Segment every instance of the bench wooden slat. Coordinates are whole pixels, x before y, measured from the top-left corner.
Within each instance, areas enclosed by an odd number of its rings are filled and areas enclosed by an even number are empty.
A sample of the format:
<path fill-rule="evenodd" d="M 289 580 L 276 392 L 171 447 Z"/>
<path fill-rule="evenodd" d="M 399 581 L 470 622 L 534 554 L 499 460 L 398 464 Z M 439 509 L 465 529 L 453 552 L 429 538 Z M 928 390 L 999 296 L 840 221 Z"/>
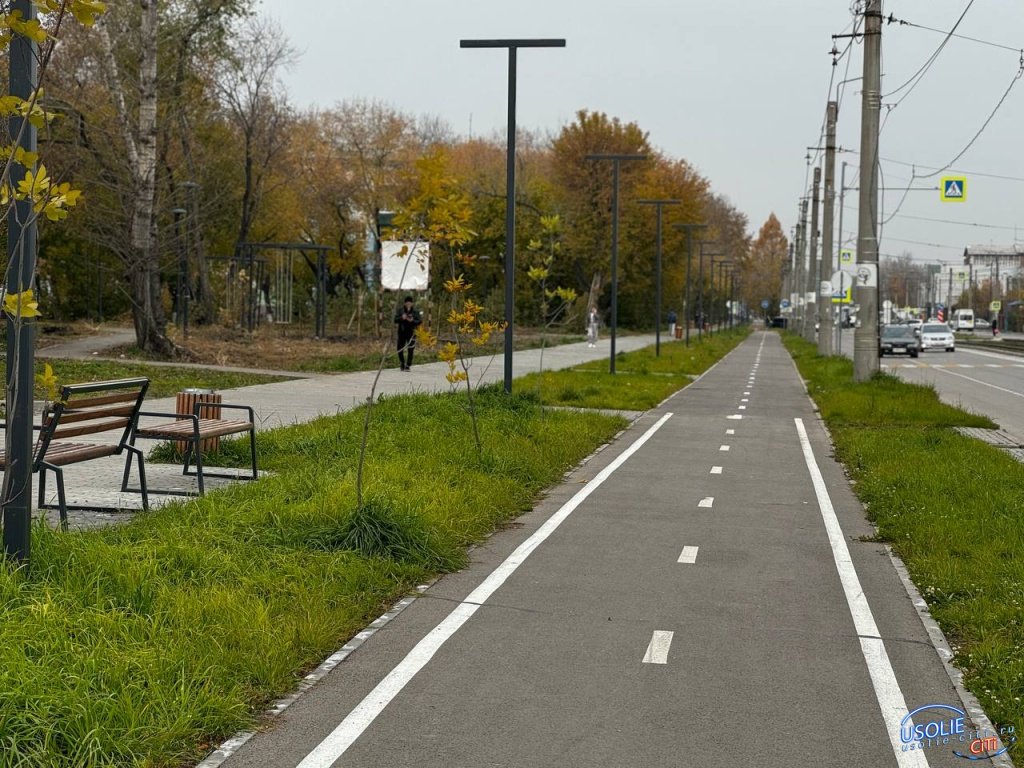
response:
<path fill-rule="evenodd" d="M 69 408 L 64 410 L 61 416 L 60 423 L 62 424 L 104 419 L 112 417 L 129 417 L 135 412 L 134 402 L 132 405 L 117 405 L 100 408 L 92 408 L 85 410 L 80 410 L 77 408 Z"/>
<path fill-rule="evenodd" d="M 59 441 L 54 440 L 50 443 L 45 456 L 46 463 L 62 466 L 94 458 L 116 455 L 118 451 L 118 446 L 86 443 L 78 443 Z M 0 469 L 6 468 L 6 452 L 0 449 Z"/>
<path fill-rule="evenodd" d="M 131 423 L 130 417 L 126 417 L 97 422 L 93 422 L 65 428 L 59 424 L 53 434 L 53 439 L 58 440 L 90 434 L 95 434 L 111 430 L 124 429 Z M 49 455 L 49 449 L 46 454 Z"/>
<path fill-rule="evenodd" d="M 136 436 L 150 439 L 182 439 L 194 436 L 194 431 L 192 419 L 137 427 L 135 432 Z M 200 438 L 216 437 L 239 433 L 250 430 L 253 426 L 251 422 L 238 420 L 198 419 Z"/>
<path fill-rule="evenodd" d="M 92 397 L 75 397 L 73 392 L 66 405 L 69 410 L 74 409 L 81 409 L 117 403 L 134 402 L 137 400 L 141 387 L 136 386 L 131 389 Z"/>

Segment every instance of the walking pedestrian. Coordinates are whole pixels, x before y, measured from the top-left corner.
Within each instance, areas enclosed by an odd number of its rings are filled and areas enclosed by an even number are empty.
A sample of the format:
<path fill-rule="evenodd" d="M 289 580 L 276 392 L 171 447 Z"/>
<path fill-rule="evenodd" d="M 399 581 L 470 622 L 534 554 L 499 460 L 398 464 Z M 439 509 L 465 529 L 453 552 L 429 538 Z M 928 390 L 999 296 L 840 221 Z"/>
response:
<path fill-rule="evenodd" d="M 676 327 L 678 319 L 677 313 L 673 310 L 669 310 L 667 314 L 667 319 L 669 326 L 669 332 L 670 338 L 676 338 Z"/>
<path fill-rule="evenodd" d="M 588 347 L 595 348 L 598 339 L 599 319 L 598 311 L 596 307 L 592 307 L 589 312 L 587 326 L 587 335 Z"/>
<path fill-rule="evenodd" d="M 422 322 L 421 312 L 414 305 L 414 301 L 412 295 L 407 295 L 404 299 L 402 304 L 396 311 L 394 318 L 397 328 L 397 338 L 398 356 L 402 372 L 410 370 L 412 366 L 415 343 L 415 330 Z"/>

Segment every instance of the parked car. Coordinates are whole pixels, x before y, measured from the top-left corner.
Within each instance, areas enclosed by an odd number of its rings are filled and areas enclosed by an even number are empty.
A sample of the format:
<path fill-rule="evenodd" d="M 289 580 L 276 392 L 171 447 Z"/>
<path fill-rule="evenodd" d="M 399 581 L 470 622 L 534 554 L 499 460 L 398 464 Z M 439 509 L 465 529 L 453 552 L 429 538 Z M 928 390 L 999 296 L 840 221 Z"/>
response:
<path fill-rule="evenodd" d="M 922 327 L 923 327 L 924 323 L 923 321 L 917 318 L 912 318 L 907 321 L 907 325 L 911 327 L 916 335 L 920 336 Z"/>
<path fill-rule="evenodd" d="M 973 329 L 978 330 L 990 330 L 991 326 L 991 321 L 985 318 L 976 317 L 973 321 Z"/>
<path fill-rule="evenodd" d="M 920 347 L 920 342 L 912 327 L 906 323 L 897 325 L 887 325 L 882 328 L 879 341 L 879 356 L 882 357 L 886 354 L 907 354 L 914 358 L 919 357 Z"/>
<path fill-rule="evenodd" d="M 944 323 L 936 323 L 925 323 L 921 329 L 920 340 L 921 350 L 925 351 L 929 349 L 939 348 L 949 352 L 955 352 L 955 342 L 952 330 Z"/>

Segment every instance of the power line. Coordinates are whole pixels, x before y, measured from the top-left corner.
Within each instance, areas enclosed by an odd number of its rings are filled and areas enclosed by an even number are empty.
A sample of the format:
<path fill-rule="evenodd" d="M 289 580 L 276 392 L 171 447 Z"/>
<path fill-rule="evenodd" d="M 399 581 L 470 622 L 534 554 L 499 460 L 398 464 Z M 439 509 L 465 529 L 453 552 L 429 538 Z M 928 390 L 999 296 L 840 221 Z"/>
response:
<path fill-rule="evenodd" d="M 910 90 L 900 98 L 894 106 L 898 106 L 915 88 L 940 55 L 973 5 L 975 0 L 970 0 L 955 24 L 937 48 L 913 76 L 900 86 L 882 97 L 887 98 L 910 86 Z M 900 22 L 891 14 L 888 20 L 889 24 Z"/>
<path fill-rule="evenodd" d="M 892 19 L 899 24 L 941 34 L 994 48 L 1016 53 L 1020 53 L 1022 49 L 1018 47 L 1014 47 L 992 41 L 986 40 L 965 35 L 954 34 L 954 33 L 903 20 Z"/>

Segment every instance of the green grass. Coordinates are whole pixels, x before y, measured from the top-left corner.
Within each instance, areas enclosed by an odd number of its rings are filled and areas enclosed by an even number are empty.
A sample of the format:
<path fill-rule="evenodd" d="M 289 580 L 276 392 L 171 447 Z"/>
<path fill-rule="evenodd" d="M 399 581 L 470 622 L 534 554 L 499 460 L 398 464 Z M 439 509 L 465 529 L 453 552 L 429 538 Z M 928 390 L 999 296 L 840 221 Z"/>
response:
<path fill-rule="evenodd" d="M 990 420 L 940 403 L 934 390 L 882 376 L 873 381 L 853 384 L 849 361 L 815 358 L 810 345 L 789 335 L 785 340 L 832 432 L 837 455 L 856 482 L 854 488 L 881 536 L 899 554 L 955 651 L 954 663 L 965 672 L 965 682 L 997 726 L 1014 726 L 1019 734 L 1024 728 L 1024 509 L 1024 465 L 1000 450 L 955 432 L 952 425 L 994 427 Z M 1016 760 L 1024 756 L 1020 743 L 1010 749 Z"/>
<path fill-rule="evenodd" d="M 147 365 L 143 363 L 125 363 L 96 360 L 53 359 L 55 360 L 36 360 L 36 373 L 42 374 L 46 363 L 50 364 L 60 384 L 81 383 L 144 376 L 149 377 L 151 381 L 147 396 L 151 398 L 171 396 L 184 389 L 194 387 L 221 390 L 286 380 L 280 377 L 243 373 L 228 372 L 206 369 Z M 40 399 L 46 394 L 37 386 L 35 396 Z M 5 366 L 0 363 L 0 371 L 5 371 Z"/>
<path fill-rule="evenodd" d="M 40 525 L 33 530 L 33 565 L 28 574 L 0 569 L 0 741 L 5 765 L 89 768 L 93 766 L 170 766 L 197 759 L 208 746 L 242 728 L 252 727 L 266 702 L 292 689 L 302 675 L 418 582 L 466 563 L 466 547 L 531 507 L 540 492 L 624 425 L 624 419 L 599 415 L 543 411 L 528 395 L 508 398 L 487 387 L 477 395 L 485 453 L 476 454 L 462 397 L 417 395 L 388 398 L 373 410 L 365 505 L 357 510 L 353 485 L 363 410 L 260 434 L 261 462 L 274 475 L 138 516 L 131 523 L 95 531 L 61 534 Z"/>
<path fill-rule="evenodd" d="M 628 410 L 646 410 L 656 406 L 671 394 L 686 386 L 694 376 L 704 372 L 747 336 L 751 330 L 745 327 L 729 332 L 721 332 L 699 342 L 692 338 L 689 348 L 679 342 L 669 342 L 661 344 L 661 355 L 656 358 L 654 347 L 649 347 L 618 355 L 616 359 L 616 375 L 608 373 L 608 360 L 588 362 L 570 369 L 528 374 L 518 380 L 519 390 L 534 393 L 547 405 Z"/>

